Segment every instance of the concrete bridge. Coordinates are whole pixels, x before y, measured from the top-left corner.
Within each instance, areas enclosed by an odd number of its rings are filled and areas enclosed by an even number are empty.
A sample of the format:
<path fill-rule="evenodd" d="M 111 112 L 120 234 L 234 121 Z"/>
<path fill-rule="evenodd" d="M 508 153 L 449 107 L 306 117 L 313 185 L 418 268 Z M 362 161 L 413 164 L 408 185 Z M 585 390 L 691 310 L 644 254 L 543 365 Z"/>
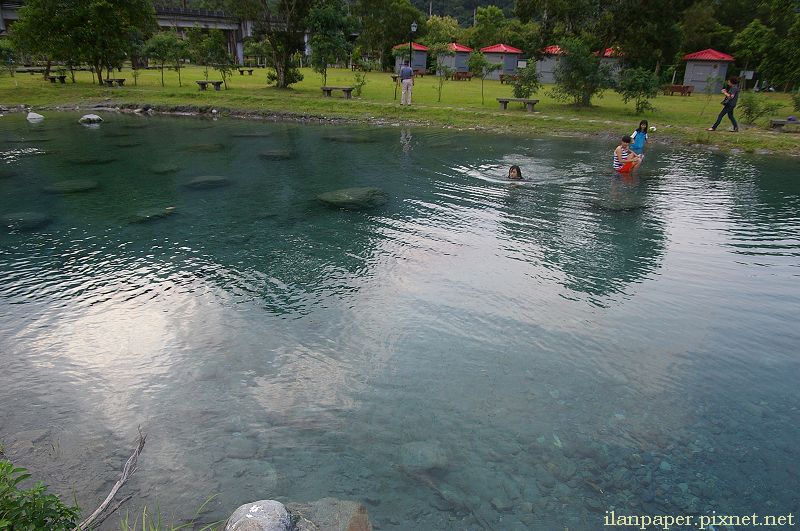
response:
<path fill-rule="evenodd" d="M 248 21 L 241 21 L 220 11 L 175 8 L 156 6 L 156 18 L 158 26 L 163 29 L 175 29 L 182 33 L 190 28 L 197 27 L 205 29 L 218 29 L 225 32 L 228 42 L 229 52 L 236 57 L 239 64 L 243 64 L 243 39 L 251 35 L 252 23 Z M 18 0 L 0 0 L 0 36 L 6 35 L 9 27 L 18 17 L 18 10 L 25 2 Z"/>

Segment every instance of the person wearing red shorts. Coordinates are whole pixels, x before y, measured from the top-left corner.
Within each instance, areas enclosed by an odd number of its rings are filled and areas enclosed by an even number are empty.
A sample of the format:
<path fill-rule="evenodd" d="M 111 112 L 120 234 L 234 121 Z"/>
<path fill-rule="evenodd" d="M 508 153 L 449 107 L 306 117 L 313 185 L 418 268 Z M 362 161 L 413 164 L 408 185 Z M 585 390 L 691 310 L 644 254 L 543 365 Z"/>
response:
<path fill-rule="evenodd" d="M 626 135 L 627 136 L 622 137 L 620 145 L 613 151 L 613 166 L 614 170 L 620 173 L 628 173 L 635 169 L 641 162 L 641 157 L 630 150 L 631 137 Z"/>

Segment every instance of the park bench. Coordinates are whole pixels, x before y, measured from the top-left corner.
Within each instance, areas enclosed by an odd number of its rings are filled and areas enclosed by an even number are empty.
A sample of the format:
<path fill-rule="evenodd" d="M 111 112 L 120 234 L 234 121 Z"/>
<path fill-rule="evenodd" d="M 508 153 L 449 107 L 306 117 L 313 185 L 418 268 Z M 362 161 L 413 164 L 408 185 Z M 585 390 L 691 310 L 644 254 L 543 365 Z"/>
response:
<path fill-rule="evenodd" d="M 473 74 L 470 72 L 454 72 L 452 75 L 452 80 L 457 81 L 466 80 L 471 81 Z"/>
<path fill-rule="evenodd" d="M 690 96 L 694 89 L 694 86 L 688 85 L 665 85 L 663 88 L 663 95 L 673 95 L 677 92 L 682 96 Z"/>
<path fill-rule="evenodd" d="M 342 90 L 345 99 L 351 99 L 351 94 L 355 87 L 346 87 L 326 86 L 322 86 L 321 89 L 325 97 L 332 97 L 332 90 Z"/>
<path fill-rule="evenodd" d="M 223 81 L 213 81 L 199 80 L 195 82 L 197 83 L 201 92 L 207 90 L 208 83 L 214 87 L 215 91 L 220 91 Z"/>
<path fill-rule="evenodd" d="M 500 74 L 500 83 L 503 84 L 510 84 L 517 80 L 517 76 L 516 75 L 504 74 Z"/>
<path fill-rule="evenodd" d="M 242 75 L 243 76 L 245 71 L 249 72 L 248 73 L 248 75 L 253 75 L 253 69 L 248 69 L 240 68 L 239 70 L 238 68 L 240 75 Z"/>
<path fill-rule="evenodd" d="M 414 69 L 414 76 L 417 77 L 424 77 L 424 76 L 426 73 L 426 71 L 422 69 Z"/>
<path fill-rule="evenodd" d="M 534 106 L 540 101 L 536 99 L 518 98 L 497 98 L 497 102 L 498 101 L 502 110 L 507 110 L 508 102 L 519 102 L 524 103 L 528 112 L 532 112 L 534 110 Z"/>
<path fill-rule="evenodd" d="M 800 120 L 771 119 L 769 123 L 771 129 L 782 131 L 784 130 L 784 126 L 791 125 L 800 127 Z"/>
<path fill-rule="evenodd" d="M 124 84 L 126 80 L 126 78 L 119 78 L 115 79 L 107 79 L 103 80 L 104 84 L 109 87 L 113 87 L 116 82 L 116 85 L 120 87 L 124 86 Z"/>
<path fill-rule="evenodd" d="M 48 76 L 49 81 L 54 84 L 56 83 L 57 79 L 61 84 L 65 84 L 66 82 L 66 75 L 57 75 L 55 76 Z"/>

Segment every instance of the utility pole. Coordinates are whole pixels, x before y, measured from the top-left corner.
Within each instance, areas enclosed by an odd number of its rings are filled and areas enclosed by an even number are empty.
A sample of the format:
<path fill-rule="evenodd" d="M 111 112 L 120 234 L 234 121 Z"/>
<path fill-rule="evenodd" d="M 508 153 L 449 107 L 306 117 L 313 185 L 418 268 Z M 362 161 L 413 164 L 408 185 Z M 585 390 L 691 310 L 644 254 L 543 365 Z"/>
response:
<path fill-rule="evenodd" d="M 429 3 L 429 17 L 432 16 L 432 0 Z"/>

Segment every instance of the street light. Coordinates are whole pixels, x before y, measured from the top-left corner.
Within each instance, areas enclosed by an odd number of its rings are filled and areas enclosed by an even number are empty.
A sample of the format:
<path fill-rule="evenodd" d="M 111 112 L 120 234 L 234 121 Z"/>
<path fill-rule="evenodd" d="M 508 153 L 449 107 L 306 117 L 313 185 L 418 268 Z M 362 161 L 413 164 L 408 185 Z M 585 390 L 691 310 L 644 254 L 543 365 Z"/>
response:
<path fill-rule="evenodd" d="M 409 66 L 413 69 L 413 35 L 417 29 L 417 24 L 415 20 L 411 25 L 411 32 L 409 46 Z"/>

